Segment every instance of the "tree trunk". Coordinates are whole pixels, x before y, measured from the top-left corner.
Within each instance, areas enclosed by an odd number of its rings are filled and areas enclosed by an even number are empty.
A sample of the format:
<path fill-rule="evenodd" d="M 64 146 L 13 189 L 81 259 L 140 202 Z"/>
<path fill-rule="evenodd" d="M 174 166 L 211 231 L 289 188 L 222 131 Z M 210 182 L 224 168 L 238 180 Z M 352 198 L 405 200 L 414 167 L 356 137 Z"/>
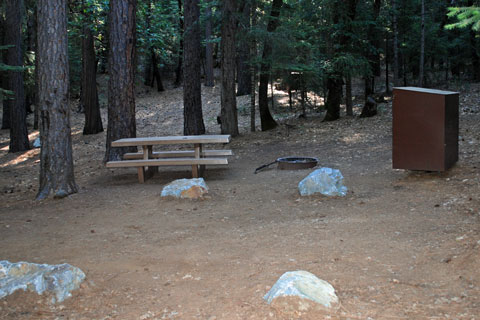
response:
<path fill-rule="evenodd" d="M 340 106 L 343 88 L 343 81 L 342 76 L 337 70 L 327 75 L 327 97 L 325 105 L 327 111 L 323 121 L 333 121 L 340 118 Z M 342 21 L 344 24 L 347 23 L 346 30 L 351 30 L 351 24 L 354 20 L 356 15 L 356 8 L 359 0 L 349 0 L 346 5 L 347 9 L 347 21 Z M 340 2 L 334 2 L 332 7 L 333 15 L 332 21 L 334 26 L 340 22 Z M 332 36 L 328 41 L 327 49 L 329 56 L 333 57 L 338 49 L 335 48 L 335 38 Z M 349 37 L 342 32 L 338 41 L 339 47 L 343 47 L 349 42 Z"/>
<path fill-rule="evenodd" d="M 349 116 L 353 116 L 353 110 L 352 91 L 352 83 L 351 76 L 347 76 L 346 79 L 346 96 L 346 115 Z"/>
<path fill-rule="evenodd" d="M 67 2 L 62 0 L 38 0 L 38 27 L 37 31 L 38 43 L 38 60 L 39 88 L 40 130 L 41 147 L 40 158 L 40 187 L 36 199 L 46 199 L 52 191 L 55 198 L 62 198 L 77 191 L 74 174 L 71 133 L 69 115 L 70 117 L 69 98 L 69 77 L 67 23 Z"/>
<path fill-rule="evenodd" d="M 39 59 L 37 58 L 35 60 L 35 82 L 34 86 L 35 94 L 35 101 L 34 118 L 34 122 L 33 127 L 35 130 L 39 129 L 40 116 L 39 97 L 39 85 L 40 81 L 39 74 L 38 69 L 39 71 Z M 36 15 L 35 22 L 36 35 L 35 38 L 35 52 L 36 56 L 38 56 L 39 47 L 38 40 L 38 5 L 36 5 L 35 8 L 35 17 Z"/>
<path fill-rule="evenodd" d="M 200 135 L 205 133 L 205 129 L 202 112 L 201 89 L 201 56 L 200 25 L 199 18 L 200 20 L 199 0 L 187 0 L 184 4 L 184 20 L 185 24 L 184 39 L 184 66 L 183 70 L 184 86 L 183 90 L 184 96 L 184 135 Z"/>
<path fill-rule="evenodd" d="M 10 114 L 9 105 L 6 101 L 6 99 L 3 100 L 2 117 L 2 124 L 1 129 L 10 129 Z M 5 45 L 5 20 L 3 19 L 3 15 L 0 14 L 0 41 L 1 45 Z M 8 72 L 0 72 L 0 88 L 4 88 L 4 89 L 8 86 L 7 82 L 6 73 Z M 6 64 L 6 50 L 0 50 L 0 61 Z"/>
<path fill-rule="evenodd" d="M 23 71 L 8 71 L 7 76 L 8 80 L 6 89 L 14 92 L 13 97 L 3 102 L 9 110 L 10 124 L 10 139 L 9 152 L 17 152 L 30 149 L 26 121 L 26 115 L 25 96 L 23 76 Z M 22 67 L 23 63 L 22 36 L 22 22 L 23 0 L 6 0 L 5 38 L 5 45 L 13 45 L 7 50 L 6 59 L 8 65 Z"/>
<path fill-rule="evenodd" d="M 391 0 L 392 6 L 392 10 L 393 18 L 392 16 L 393 24 L 393 54 L 394 58 L 393 63 L 393 85 L 398 87 L 399 83 L 399 67 L 398 46 L 398 30 L 397 19 L 396 4 L 396 0 Z"/>
<path fill-rule="evenodd" d="M 106 145 L 105 161 L 117 161 L 122 160 L 124 153 L 135 151 L 136 148 L 112 148 L 110 143 L 118 139 L 136 137 L 135 104 L 134 76 L 135 66 L 135 40 L 136 36 L 135 21 L 136 0 L 110 0 L 109 27 L 109 59 L 108 68 L 109 72 L 108 93 L 108 121 Z"/>
<path fill-rule="evenodd" d="M 153 74 L 153 63 L 152 50 L 147 50 L 146 54 L 144 70 L 144 85 L 153 87 L 154 83 Z M 148 0 L 147 7 L 145 14 L 146 25 L 147 33 L 147 37 L 149 37 L 148 32 L 150 31 L 151 27 L 152 4 L 152 0 Z M 147 46 L 151 48 L 150 42 L 149 42 L 147 38 Z"/>
<path fill-rule="evenodd" d="M 388 34 L 386 35 L 385 44 L 385 94 L 388 95 L 391 93 L 389 79 L 389 62 L 390 58 L 389 47 L 389 41 Z"/>
<path fill-rule="evenodd" d="M 83 107 L 85 118 L 85 123 L 83 131 L 83 135 L 95 134 L 103 131 L 103 128 L 98 98 L 96 78 L 96 61 L 93 36 L 92 31 L 86 23 L 84 26 L 84 34 L 82 40 L 82 83 L 81 100 L 80 102 Z"/>
<path fill-rule="evenodd" d="M 235 62 L 236 44 L 235 40 L 236 22 L 235 15 L 236 11 L 235 4 L 235 0 L 223 0 L 221 38 L 221 69 L 222 73 L 221 82 L 221 132 L 225 134 L 229 134 L 236 137 L 239 133 L 238 128 L 237 110 L 235 90 Z"/>
<path fill-rule="evenodd" d="M 327 91 L 328 91 L 326 103 L 326 108 L 327 112 L 323 121 L 332 121 L 336 120 L 340 118 L 340 109 L 339 107 L 341 102 L 343 81 L 339 78 L 329 77 L 327 80 Z"/>
<path fill-rule="evenodd" d="M 375 76 L 380 77 L 381 75 L 381 65 L 380 52 L 381 48 L 380 48 L 382 41 L 381 36 L 382 34 L 381 29 L 378 25 L 378 19 L 380 15 L 382 0 L 374 0 L 373 6 L 374 20 L 375 24 L 372 29 L 374 30 L 372 43 L 376 50 L 376 51 L 372 57 L 373 59 L 373 70 Z"/>
<path fill-rule="evenodd" d="M 365 75 L 365 99 L 369 96 L 374 93 L 375 89 L 375 76 L 380 76 L 380 38 L 379 36 L 380 34 L 377 29 L 377 23 L 380 11 L 381 4 L 381 0 L 375 0 L 373 3 L 373 20 L 368 29 L 368 39 L 370 39 L 370 45 L 371 47 L 367 54 L 367 58 L 370 64 L 371 74 Z"/>
<path fill-rule="evenodd" d="M 479 82 L 480 80 L 480 57 L 479 53 L 478 42 L 476 38 L 476 32 L 472 30 L 470 30 L 470 42 L 472 58 L 473 78 L 474 82 Z"/>
<path fill-rule="evenodd" d="M 250 131 L 255 133 L 256 127 L 256 122 L 255 118 L 256 108 L 256 71 L 255 64 L 252 62 L 250 66 L 251 85 L 250 102 Z M 250 27 L 252 31 L 256 23 L 256 14 L 255 16 L 256 8 L 256 2 L 252 2 L 254 3 L 250 5 L 251 14 L 250 12 Z M 250 43 L 250 54 L 251 58 L 256 57 L 257 53 L 256 46 L 256 42 L 253 36 Z"/>
<path fill-rule="evenodd" d="M 424 68 L 425 46 L 425 1 L 423 0 L 421 2 L 421 29 L 420 50 L 420 57 L 419 74 L 418 85 L 419 87 L 423 87 L 424 75 Z"/>
<path fill-rule="evenodd" d="M 262 131 L 273 129 L 278 125 L 273 118 L 268 107 L 268 84 L 271 65 L 269 61 L 270 57 L 272 54 L 272 44 L 267 40 L 265 40 L 260 69 L 259 98 L 259 107 Z M 275 31 L 279 23 L 280 10 L 283 5 L 283 0 L 273 0 L 269 21 L 267 27 L 267 32 L 271 33 Z"/>
<path fill-rule="evenodd" d="M 164 88 L 163 83 L 161 78 L 160 69 L 159 70 L 158 65 L 157 56 L 155 50 L 152 46 L 151 49 L 151 57 L 153 70 L 153 74 L 152 78 L 151 87 L 153 87 L 156 80 L 157 84 L 157 91 L 160 92 L 164 91 Z"/>
<path fill-rule="evenodd" d="M 177 67 L 175 73 L 176 74 L 175 79 L 174 85 L 175 87 L 179 87 L 181 85 L 183 72 L 182 71 L 183 58 L 184 44 L 184 38 L 180 36 L 180 41 L 178 51 L 178 62 Z M 184 20 L 182 10 L 182 0 L 178 0 L 179 20 L 179 33 L 182 34 L 184 33 Z"/>
<path fill-rule="evenodd" d="M 27 30 L 26 48 L 27 52 L 36 52 L 36 13 L 35 4 L 33 4 L 34 9 L 32 13 L 27 14 Z M 35 105 L 36 97 L 35 85 L 30 82 L 33 82 L 29 80 L 30 84 L 26 84 L 26 107 L 27 113 L 36 112 L 32 109 L 32 105 Z M 24 6 L 28 7 L 29 5 L 28 3 Z"/>
<path fill-rule="evenodd" d="M 239 38 L 237 48 L 237 79 L 238 83 L 237 92 L 237 96 L 241 96 L 246 95 L 251 93 L 250 77 L 250 69 L 248 65 L 249 57 L 249 42 L 246 36 L 248 32 L 248 23 L 242 23 L 240 29 L 238 33 L 244 36 Z M 242 21 L 249 21 L 251 3 L 246 3 L 243 9 L 242 16 Z"/>
<path fill-rule="evenodd" d="M 205 86 L 209 87 L 213 87 L 214 85 L 213 58 L 213 43 L 211 42 L 212 38 L 212 13 L 211 0 L 209 0 L 207 4 L 205 16 L 205 30 L 206 46 L 205 53 L 206 57 L 205 68 Z"/>

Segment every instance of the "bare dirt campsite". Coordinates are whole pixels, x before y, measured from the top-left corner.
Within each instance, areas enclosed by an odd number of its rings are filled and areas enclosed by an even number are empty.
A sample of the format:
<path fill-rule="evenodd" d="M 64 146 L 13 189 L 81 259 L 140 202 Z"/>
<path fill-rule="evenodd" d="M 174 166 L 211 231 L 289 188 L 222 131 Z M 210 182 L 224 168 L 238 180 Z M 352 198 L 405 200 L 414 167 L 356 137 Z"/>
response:
<path fill-rule="evenodd" d="M 225 167 L 206 167 L 205 180 L 210 190 L 207 199 L 197 201 L 160 198 L 162 187 L 175 179 L 191 177 L 190 168 L 166 167 L 144 184 L 139 184 L 135 168 L 104 168 L 105 133 L 82 136 L 84 115 L 72 111 L 72 125 L 75 173 L 79 192 L 63 199 L 34 200 L 38 188 L 39 148 L 21 153 L 8 153 L 8 130 L 0 132 L 0 260 L 56 264 L 67 262 L 83 270 L 87 277 L 79 290 L 61 304 L 50 305 L 48 297 L 26 292 L 18 292 L 0 300 L 0 319 L 366 319 L 480 319 L 480 110 L 478 104 L 479 84 L 447 89 L 460 91 L 460 150 L 458 164 L 444 173 L 392 169 L 392 122 L 391 101 L 379 105 L 379 115 L 364 119 L 343 117 L 335 122 L 321 122 L 323 113 L 311 114 L 305 119 L 291 116 L 277 104 L 276 116 L 281 124 L 276 130 L 249 133 L 249 96 L 238 98 L 241 135 L 227 146 L 234 154 Z M 306 270 L 334 285 L 341 305 L 337 310 L 290 311 L 266 304 L 263 297 L 282 274 L 294 270 Z M 182 89 L 172 89 L 159 93 L 142 88 L 136 98 L 137 136 L 181 135 L 183 128 Z M 348 191 L 347 197 L 299 196 L 297 184 L 310 170 L 277 170 L 274 166 L 255 175 L 255 168 L 283 156 L 318 156 L 319 166 L 341 169 Z M 202 89 L 204 117 L 208 135 L 221 133 L 215 120 L 220 108 L 219 86 Z M 277 103 L 289 98 L 277 91 Z M 39 134 L 29 129 L 31 142 Z M 106 107 L 101 113 L 106 124 Z"/>

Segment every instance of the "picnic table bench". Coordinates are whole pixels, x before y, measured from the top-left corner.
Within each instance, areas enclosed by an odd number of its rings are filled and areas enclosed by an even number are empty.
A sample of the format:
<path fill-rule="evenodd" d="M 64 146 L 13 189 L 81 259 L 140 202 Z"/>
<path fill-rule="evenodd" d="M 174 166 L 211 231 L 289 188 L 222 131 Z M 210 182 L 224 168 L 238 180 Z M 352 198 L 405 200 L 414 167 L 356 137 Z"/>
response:
<path fill-rule="evenodd" d="M 218 150 L 204 150 L 204 144 L 209 144 L 220 143 L 224 144 L 230 142 L 230 135 L 198 135 L 194 136 L 172 136 L 154 137 L 126 138 L 118 140 L 112 142 L 111 147 L 142 147 L 142 152 L 126 153 L 121 161 L 110 161 L 106 163 L 106 168 L 131 167 L 138 167 L 138 178 L 140 183 L 144 183 L 145 179 L 150 177 L 158 170 L 158 166 L 167 166 L 192 165 L 192 177 L 197 178 L 202 175 L 205 165 L 227 165 L 228 163 L 226 156 L 232 155 L 232 151 L 224 149 Z M 181 145 L 183 144 L 189 144 L 193 145 L 193 150 L 153 151 L 153 146 L 160 145 Z"/>

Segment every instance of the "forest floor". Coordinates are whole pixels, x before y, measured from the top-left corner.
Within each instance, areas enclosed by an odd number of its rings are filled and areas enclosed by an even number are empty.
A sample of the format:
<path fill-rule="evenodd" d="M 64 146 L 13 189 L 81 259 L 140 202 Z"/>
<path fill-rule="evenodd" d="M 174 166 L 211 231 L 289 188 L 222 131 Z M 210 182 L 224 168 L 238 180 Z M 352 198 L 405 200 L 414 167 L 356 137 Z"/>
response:
<path fill-rule="evenodd" d="M 447 88 L 460 91 L 460 159 L 454 167 L 444 173 L 398 170 L 392 170 L 391 103 L 380 104 L 378 116 L 364 119 L 343 117 L 335 122 L 323 123 L 321 112 L 309 114 L 306 120 L 293 116 L 277 103 L 276 114 L 282 125 L 269 132 L 249 132 L 249 96 L 239 98 L 241 136 L 227 145 L 234 153 L 227 168 L 207 168 L 205 178 L 210 190 L 207 198 L 199 201 L 160 198 L 162 187 L 174 179 L 190 177 L 190 168 L 160 168 L 160 172 L 144 184 L 138 184 L 135 168 L 106 169 L 103 164 L 105 133 L 83 136 L 83 115 L 72 111 L 72 129 L 76 180 L 80 191 L 64 199 L 34 201 L 38 187 L 39 149 L 13 154 L 8 154 L 8 130 L 0 131 L 0 259 L 52 264 L 69 263 L 83 270 L 87 277 L 81 288 L 62 304 L 50 305 L 47 297 L 21 291 L 0 300 L 0 319 L 393 319 L 480 319 L 480 84 Z M 335 288 L 341 304 L 336 311 L 291 312 L 267 304 L 262 298 L 285 271 L 306 270 L 331 283 Z M 171 88 L 161 93 L 141 88 L 136 99 L 138 137 L 183 134 L 182 90 Z M 349 190 L 346 197 L 299 196 L 296 184 L 310 172 L 279 170 L 273 167 L 254 175 L 255 168 L 283 156 L 318 156 L 320 166 L 341 169 Z M 220 107 L 220 88 L 203 88 L 204 119 L 209 135 L 221 132 L 215 120 Z M 286 104 L 286 94 L 278 92 L 277 101 Z M 106 107 L 102 112 L 106 127 Z M 102 90 L 101 99 L 105 105 L 105 94 Z M 32 142 L 39 132 L 32 132 Z"/>

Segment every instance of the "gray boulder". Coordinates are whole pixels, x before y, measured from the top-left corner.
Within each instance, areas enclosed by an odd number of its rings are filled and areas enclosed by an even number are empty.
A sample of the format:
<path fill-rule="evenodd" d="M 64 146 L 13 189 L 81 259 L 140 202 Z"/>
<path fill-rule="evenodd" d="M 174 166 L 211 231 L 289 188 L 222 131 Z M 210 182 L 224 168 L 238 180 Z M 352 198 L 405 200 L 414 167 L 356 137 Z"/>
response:
<path fill-rule="evenodd" d="M 0 262 L 0 299 L 20 289 L 25 290 L 33 291 L 39 294 L 46 292 L 53 293 L 52 303 L 65 301 L 63 300 L 71 296 L 71 291 L 78 289 L 85 278 L 85 274 L 80 269 L 68 264 L 51 265 L 45 264 L 39 264 L 23 262 L 14 263 L 4 260 Z"/>
<path fill-rule="evenodd" d="M 264 297 L 264 298 L 269 304 L 277 298 L 290 297 L 298 297 L 298 298 L 310 300 L 326 308 L 331 308 L 338 305 L 338 299 L 334 287 L 327 282 L 318 278 L 310 272 L 299 270 L 301 271 L 293 271 L 284 273 Z"/>
<path fill-rule="evenodd" d="M 176 198 L 181 198 L 196 199 L 203 198 L 204 194 L 208 193 L 208 188 L 203 178 L 194 178 L 192 179 L 179 179 L 172 182 L 164 187 L 161 193 L 162 197 L 172 196 Z"/>
<path fill-rule="evenodd" d="M 298 187 L 299 191 L 302 196 L 306 196 L 318 193 L 329 196 L 345 196 L 347 192 L 347 187 L 343 185 L 343 176 L 339 170 L 335 169 L 327 168 L 323 167 L 316 170 L 311 173 L 299 183 Z"/>

